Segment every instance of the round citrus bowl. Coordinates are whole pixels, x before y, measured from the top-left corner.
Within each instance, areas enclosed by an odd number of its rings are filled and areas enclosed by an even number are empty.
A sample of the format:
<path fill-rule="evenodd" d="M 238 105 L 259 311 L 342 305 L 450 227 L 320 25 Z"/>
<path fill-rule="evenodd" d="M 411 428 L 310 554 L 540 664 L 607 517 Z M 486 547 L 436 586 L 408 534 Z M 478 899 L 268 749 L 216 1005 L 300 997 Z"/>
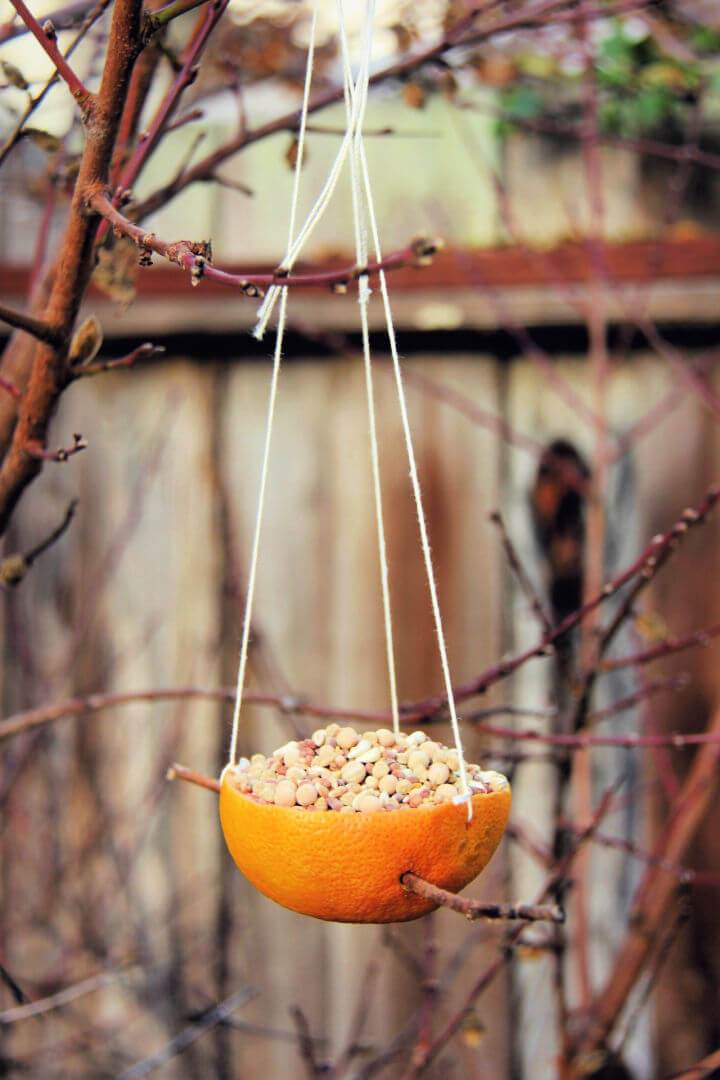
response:
<path fill-rule="evenodd" d="M 219 806 L 222 828 L 230 854 L 247 879 L 265 895 L 288 909 L 329 921 L 383 923 L 416 919 L 437 907 L 432 902 L 402 889 L 401 875 L 409 871 L 435 885 L 457 893 L 482 871 L 496 850 L 505 829 L 511 804 L 510 785 L 498 791 L 472 796 L 473 816 L 468 823 L 466 806 L 449 802 L 427 807 L 372 814 L 304 810 L 259 803 L 236 790 L 225 775 L 221 785 Z"/>

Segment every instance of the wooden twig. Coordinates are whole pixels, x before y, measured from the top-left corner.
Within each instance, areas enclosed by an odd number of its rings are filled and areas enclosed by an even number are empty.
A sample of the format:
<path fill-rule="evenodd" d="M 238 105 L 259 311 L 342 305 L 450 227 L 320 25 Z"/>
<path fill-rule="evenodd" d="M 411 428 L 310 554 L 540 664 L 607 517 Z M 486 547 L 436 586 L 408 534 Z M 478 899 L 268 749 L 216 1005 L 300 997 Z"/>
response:
<path fill-rule="evenodd" d="M 132 1066 L 117 1076 L 115 1080 L 140 1080 L 168 1061 L 180 1054 L 205 1033 L 221 1023 L 236 1010 L 258 995 L 258 991 L 251 987 L 245 987 L 232 995 L 206 1013 L 204 1017 L 189 1026 L 158 1051 Z"/>
<path fill-rule="evenodd" d="M 39 43 L 55 66 L 58 73 L 65 82 L 76 101 L 85 115 L 87 115 L 88 107 L 94 100 L 93 96 L 72 69 L 58 47 L 54 28 L 48 32 L 35 18 L 22 0 L 9 0 L 28 29 Z"/>
<path fill-rule="evenodd" d="M 63 463 L 76 454 L 87 448 L 87 442 L 81 434 L 75 433 L 73 437 L 73 445 L 69 447 L 62 447 L 54 451 L 46 449 L 44 447 L 33 441 L 28 442 L 25 447 L 26 451 L 30 456 L 42 461 L 49 461 Z"/>
<path fill-rule="evenodd" d="M 170 781 L 177 779 L 186 781 L 219 794 L 221 787 L 220 782 L 214 779 L 198 773 L 174 762 L 168 769 L 166 775 L 166 779 Z"/>
<path fill-rule="evenodd" d="M 577 1062 L 592 1052 L 605 1046 L 631 991 L 646 963 L 660 924 L 676 887 L 675 878 L 660 866 L 652 865 L 647 868 L 636 891 L 625 938 L 615 957 L 610 975 L 603 990 L 596 998 L 573 1042 L 572 1055 Z M 716 741 L 699 751 L 654 854 L 658 857 L 676 863 L 681 860 L 707 810 L 717 785 L 720 742 Z M 707 735 L 720 736 L 720 709 L 717 709 Z"/>
<path fill-rule="evenodd" d="M 117 233 L 131 239 L 143 252 L 156 254 L 190 272 L 192 283 L 197 285 L 204 277 L 238 289 L 246 296 L 255 298 L 261 295 L 261 287 L 279 283 L 289 287 L 316 287 L 320 285 L 343 289 L 363 275 L 375 276 L 381 270 L 386 271 L 410 265 L 424 266 L 440 248 L 440 241 L 423 238 L 414 241 L 403 249 L 385 256 L 381 261 L 371 261 L 364 267 L 343 267 L 333 270 L 286 274 L 283 270 L 272 273 L 230 273 L 211 266 L 209 244 L 204 241 L 167 241 L 133 223 L 115 207 L 105 194 L 96 190 L 88 193 L 87 206 L 100 214 Z"/>
<path fill-rule="evenodd" d="M 104 372 L 133 367 L 138 360 L 146 360 L 166 353 L 165 346 L 158 346 L 148 342 L 140 345 L 124 356 L 107 360 L 101 359 L 87 364 L 72 367 L 70 374 L 73 379 L 82 378 L 99 374 Z"/>
<path fill-rule="evenodd" d="M 402 875 L 401 882 L 403 888 L 436 904 L 461 913 L 471 921 L 482 919 L 493 921 L 497 920 L 534 922 L 538 921 L 560 923 L 565 922 L 565 913 L 558 905 L 547 906 L 535 904 L 508 904 L 486 903 L 462 897 L 432 884 L 413 873 L 409 872 Z"/>
<path fill-rule="evenodd" d="M 720 634 L 720 621 L 681 638 L 663 642 L 649 648 L 624 657 L 612 658 L 603 660 L 600 669 L 600 673 L 613 671 L 632 666 L 642 665 L 696 646 L 703 647 L 709 645 L 712 640 Z"/>
<path fill-rule="evenodd" d="M 58 1009 L 89 993 L 93 992 L 121 979 L 127 977 L 129 971 L 101 972 L 53 994 L 0 1012 L 0 1026 L 5 1026 Z"/>
<path fill-rule="evenodd" d="M 146 37 L 150 36 L 174 19 L 208 2 L 208 0 L 171 0 L 173 1 L 154 11 L 145 11 L 145 28 L 144 32 Z"/>
<path fill-rule="evenodd" d="M 490 514 L 490 521 L 498 527 L 505 555 L 522 591 L 541 627 L 546 634 L 552 633 L 552 623 L 529 577 L 521 563 L 514 545 L 510 538 L 500 511 L 496 510 Z"/>
<path fill-rule="evenodd" d="M 15 328 L 30 334 L 38 340 L 52 344 L 59 345 L 62 339 L 53 328 L 41 319 L 36 318 L 0 303 L 0 320 Z"/>
<path fill-rule="evenodd" d="M 681 519 L 666 532 L 655 537 L 636 560 L 584 603 L 580 608 L 563 619 L 550 633 L 545 635 L 534 645 L 513 657 L 501 660 L 473 679 L 454 688 L 455 701 L 462 701 L 485 692 L 493 684 L 506 678 L 531 659 L 549 655 L 553 652 L 555 642 L 582 621 L 597 608 L 642 572 L 649 560 L 655 560 L 665 547 L 674 542 L 678 530 L 685 531 L 688 527 L 687 514 L 693 514 L 693 525 L 704 521 L 712 510 L 720 497 L 720 487 L 713 486 L 708 492 L 703 501 L 696 509 L 685 511 Z M 446 703 L 444 696 L 435 696 L 413 704 L 402 715 L 412 714 L 413 719 L 418 719 L 441 710 Z M 604 665 L 605 670 L 614 665 L 611 660 Z"/>
<path fill-rule="evenodd" d="M 323 1071 L 316 1057 L 315 1051 L 316 1041 L 313 1037 L 307 1017 L 299 1006 L 295 1005 L 290 1008 L 290 1015 L 296 1027 L 298 1048 L 309 1079 L 314 1080 L 321 1075 Z"/>

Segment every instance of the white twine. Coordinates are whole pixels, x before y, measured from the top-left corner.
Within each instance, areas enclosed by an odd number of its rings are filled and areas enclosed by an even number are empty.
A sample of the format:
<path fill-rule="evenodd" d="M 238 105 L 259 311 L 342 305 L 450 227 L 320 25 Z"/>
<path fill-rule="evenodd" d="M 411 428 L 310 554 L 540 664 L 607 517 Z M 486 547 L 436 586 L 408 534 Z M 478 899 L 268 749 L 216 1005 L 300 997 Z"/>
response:
<path fill-rule="evenodd" d="M 399 735 L 399 712 L 389 584 L 389 574 L 382 505 L 379 458 L 368 321 L 368 305 L 370 292 L 367 274 L 361 274 L 358 283 L 358 299 L 360 310 L 372 473 L 386 649 L 393 730 Z M 367 94 L 375 1 L 369 0 L 367 7 L 362 56 L 357 83 L 353 88 L 346 28 L 342 0 L 337 0 L 344 74 L 344 93 L 348 126 L 352 123 L 354 99 L 359 99 L 360 104 L 351 148 L 350 167 L 356 254 L 356 264 L 360 269 L 367 265 L 368 249 L 363 201 L 360 149 L 362 142 L 362 127 L 367 101 Z"/>
<path fill-rule="evenodd" d="M 415 455 L 407 410 L 406 399 L 385 272 L 380 268 L 379 278 L 403 430 L 420 535 L 421 544 L 433 615 L 453 737 L 459 760 L 459 767 L 463 800 L 467 801 L 468 820 L 472 820 L 472 805 L 465 761 L 451 678 L 445 637 L 439 604 Z M 367 209 L 376 260 L 381 263 L 382 254 L 364 143 L 360 142 L 361 162 Z"/>
<path fill-rule="evenodd" d="M 234 706 L 228 765 L 232 767 L 236 763 L 239 724 L 245 680 L 261 532 L 273 425 L 287 313 L 287 287 L 280 287 L 280 307 L 277 328 L 267 414 L 266 431 L 247 591 Z M 307 58 L 300 126 L 288 231 L 288 248 L 291 245 L 296 221 L 299 187 L 304 151 L 310 91 L 313 72 L 318 0 L 314 2 Z"/>
<path fill-rule="evenodd" d="M 362 269 L 367 263 L 366 215 L 369 222 L 377 261 L 381 262 L 382 254 L 362 131 L 362 123 L 367 101 L 374 1 L 367 0 L 364 42 L 357 83 L 352 81 L 342 0 L 338 4 L 343 59 L 347 128 L 325 184 L 297 237 L 292 241 L 313 64 L 316 0 L 308 57 L 287 253 L 279 268 L 290 270 L 305 243 L 323 214 L 336 187 L 345 159 L 350 151 L 354 223 L 357 263 Z M 456 708 L 419 480 L 385 272 L 380 268 L 379 279 L 412 488 L 453 736 L 458 755 L 462 793 L 454 802 L 467 802 L 468 820 L 472 819 L 472 804 Z M 235 763 L 240 711 L 244 682 L 268 462 L 287 307 L 287 286 L 271 286 L 259 310 L 254 336 L 262 338 L 278 296 L 281 302 L 268 409 L 267 426 L 239 667 L 229 765 Z M 384 535 L 367 310 L 370 292 L 367 275 L 362 274 L 358 283 L 374 489 L 384 613 L 394 728 L 399 731 L 399 723 L 389 595 L 387 555 Z"/>

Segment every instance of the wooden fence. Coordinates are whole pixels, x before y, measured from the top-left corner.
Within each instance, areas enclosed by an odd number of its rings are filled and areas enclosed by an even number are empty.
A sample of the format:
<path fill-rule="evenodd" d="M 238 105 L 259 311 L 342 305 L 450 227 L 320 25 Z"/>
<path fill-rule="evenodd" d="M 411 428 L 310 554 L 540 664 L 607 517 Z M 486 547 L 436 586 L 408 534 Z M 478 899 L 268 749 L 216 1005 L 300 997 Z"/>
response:
<path fill-rule="evenodd" d="M 31 1057 L 38 1076 L 115 1076 L 160 1048 L 206 1009 L 245 986 L 256 992 L 232 1017 L 157 1070 L 157 1077 L 300 1077 L 303 1068 L 288 1010 L 301 1006 L 323 1058 L 354 1037 L 352 1018 L 362 1001 L 369 1007 L 357 1063 L 392 1042 L 423 999 L 423 971 L 430 972 L 425 921 L 392 929 L 321 924 L 278 908 L 245 883 L 223 847 L 213 795 L 163 779 L 172 760 L 217 776 L 228 746 L 230 706 L 197 699 L 109 708 L 21 733 L 3 748 L 0 953 L 3 965 L 34 998 L 109 970 L 113 977 L 59 1011 L 0 1029 L 6 1061 Z M 237 655 L 265 420 L 269 367 L 255 361 L 215 360 L 211 336 L 201 356 L 175 357 L 138 370 L 80 381 L 64 398 L 52 434 L 59 447 L 81 431 L 90 447 L 64 465 L 50 465 L 23 504 L 5 550 L 27 550 L 58 522 L 72 496 L 81 500 L 73 525 L 15 591 L 3 593 L 3 714 L 88 693 L 232 684 Z M 253 690 L 370 710 L 388 707 L 362 368 L 357 361 L 308 358 L 288 363 L 282 374 L 261 551 L 251 662 Z M 467 405 L 478 406 L 543 445 L 563 436 L 592 459 L 592 436 L 581 416 L 559 398 L 535 364 L 468 352 L 412 356 L 407 389 L 453 674 L 459 683 L 538 633 L 524 599 L 512 589 L 489 512 L 501 507 L 524 558 L 541 582 L 543 572 L 528 508 L 538 457 L 472 420 Z M 715 478 L 720 454 L 713 422 L 689 391 L 671 414 L 616 467 L 612 485 L 610 569 L 620 567 Z M 411 701 L 439 690 L 441 680 L 391 375 L 380 363 L 376 383 L 400 696 Z M 555 1051 L 547 960 L 539 956 L 495 981 L 435 1069 L 437 1076 L 552 1077 Z M 457 1005 L 477 974 L 496 956 L 501 930 L 437 913 L 438 973 L 454 959 L 461 965 L 449 994 L 435 1001 L 436 1020 Z M 594 977 L 601 978 L 629 901 L 633 873 L 622 854 L 593 851 Z M 636 353 L 613 372 L 609 405 L 612 430 L 620 434 L 666 393 L 667 373 L 660 359 Z M 718 589 L 705 570 L 660 579 L 654 602 L 674 633 L 711 622 Z M 470 896 L 532 900 L 542 871 L 506 841 Z M 698 728 L 717 691 L 715 668 L 703 655 L 682 661 L 699 677 L 692 693 L 656 708 L 657 723 Z M 269 751 L 296 729 L 309 733 L 316 720 L 249 705 L 242 718 L 241 749 Z M 515 771 L 513 818 L 549 835 L 548 766 L 527 763 Z M 486 701 L 546 704 L 548 663 L 536 661 Z M 570 356 L 555 369 L 586 402 L 592 393 L 587 363 Z M 639 1028 L 631 1055 L 641 1077 L 655 1076 L 647 1028 Z M 695 567 L 711 565 L 717 533 L 709 528 L 690 543 Z M 616 835 L 647 838 L 648 819 L 629 813 L 610 823 Z M 597 791 L 620 761 L 611 752 L 594 758 Z M 665 1016 L 686 1015 L 691 1008 L 667 987 Z M 641 763 L 620 752 L 623 764 L 641 781 Z M 671 1035 L 659 1037 L 667 1061 L 672 1058 Z M 468 733 L 471 757 L 485 752 Z M 640 798 L 639 813 L 649 815 L 652 800 Z"/>

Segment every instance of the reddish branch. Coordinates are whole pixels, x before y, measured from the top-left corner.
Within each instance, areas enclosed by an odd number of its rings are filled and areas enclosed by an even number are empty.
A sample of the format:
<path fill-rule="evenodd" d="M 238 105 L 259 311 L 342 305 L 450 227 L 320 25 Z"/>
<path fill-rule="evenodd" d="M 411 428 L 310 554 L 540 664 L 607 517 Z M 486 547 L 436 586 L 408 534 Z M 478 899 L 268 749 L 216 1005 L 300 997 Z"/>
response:
<path fill-rule="evenodd" d="M 84 114 L 92 101 L 92 95 L 72 69 L 58 47 L 54 30 L 47 33 L 30 11 L 22 0 L 9 0 L 17 13 L 52 61 L 58 73 L 66 83 L 70 91 Z"/>
<path fill-rule="evenodd" d="M 664 657 L 693 647 L 709 645 L 712 639 L 720 635 L 720 623 L 715 623 L 710 626 L 695 632 L 684 637 L 661 643 L 648 649 L 623 657 L 607 659 L 603 661 L 600 669 L 601 673 L 628 667 L 645 664 Z"/>
<path fill-rule="evenodd" d="M 86 142 L 80 164 L 76 187 L 54 280 L 43 319 L 59 340 L 68 342 L 93 266 L 92 257 L 98 218 L 87 213 L 87 194 L 106 183 L 115 139 L 133 64 L 138 52 L 141 0 L 115 0 L 103 74 L 98 94 L 85 101 Z M 5 531 L 12 512 L 23 490 L 37 474 L 41 466 L 39 459 L 27 450 L 29 446 L 45 446 L 48 423 L 61 393 L 67 383 L 67 348 L 41 344 L 36 349 L 29 381 L 18 415 L 11 443 L 0 470 L 0 533 Z"/>
<path fill-rule="evenodd" d="M 493 3 L 474 6 L 470 14 L 458 22 L 434 44 L 372 74 L 369 83 L 374 86 L 393 79 L 402 79 L 428 64 L 440 59 L 457 46 L 477 45 L 499 34 L 547 25 L 564 15 L 572 19 L 576 18 L 577 0 L 547 0 L 530 11 L 521 9 L 507 15 L 501 14 L 478 29 L 475 25 L 479 17 L 492 7 Z M 134 207 L 138 221 L 163 206 L 191 184 L 210 180 L 220 165 L 245 147 L 279 132 L 296 130 L 300 121 L 300 110 L 296 109 L 252 130 L 243 130 L 236 137 L 203 158 L 179 177 L 158 189 Z M 615 13 L 640 9 L 648 0 L 622 0 L 614 4 L 595 8 L 588 15 L 594 18 L 606 18 Z M 314 113 L 343 99 L 343 88 L 339 85 L 314 96 L 309 103 L 309 113 Z"/>
<path fill-rule="evenodd" d="M 545 635 L 534 645 L 513 657 L 498 662 L 474 679 L 455 688 L 454 692 L 456 700 L 462 701 L 485 692 L 489 686 L 507 677 L 532 658 L 549 655 L 553 650 L 555 642 L 580 623 L 610 597 L 614 595 L 638 575 L 646 573 L 656 565 L 658 557 L 682 535 L 689 527 L 702 523 L 711 511 L 720 496 L 720 488 L 712 487 L 699 507 L 685 511 L 680 519 L 665 533 L 655 537 L 635 562 L 602 588 L 599 593 L 587 600 L 579 609 L 562 620 L 551 633 Z M 415 720 L 436 712 L 446 705 L 444 696 L 436 696 L 410 706 L 408 712 Z M 605 667 L 609 668 L 613 662 L 606 662 Z"/>
<path fill-rule="evenodd" d="M 259 286 L 268 286 L 277 283 L 293 287 L 325 285 L 341 289 L 364 274 L 372 276 L 384 270 L 410 265 L 424 266 L 440 247 L 439 241 L 420 238 L 402 250 L 388 255 L 381 261 L 371 261 L 364 267 L 347 267 L 302 274 L 286 274 L 282 271 L 267 273 L 232 274 L 215 268 L 209 263 L 209 243 L 183 240 L 169 242 L 134 224 L 114 207 L 110 199 L 100 191 L 94 190 L 88 194 L 88 205 L 103 217 L 116 233 L 133 240 L 143 252 L 157 254 L 191 273 L 192 284 L 198 284 L 203 277 L 240 289 L 246 296 L 255 297 L 261 294 Z"/>
<path fill-rule="evenodd" d="M 676 883 L 673 875 L 659 865 L 651 865 L 647 869 L 636 892 L 625 939 L 615 958 L 611 974 L 603 990 L 596 999 L 573 1046 L 573 1057 L 577 1063 L 595 1050 L 604 1048 L 631 991 L 645 964 L 661 922 L 675 893 Z M 716 741 L 699 751 L 654 853 L 657 858 L 675 863 L 680 862 L 707 810 L 717 786 L 720 755 L 720 742 Z M 715 714 L 708 735 L 720 737 L 720 709 Z"/>

